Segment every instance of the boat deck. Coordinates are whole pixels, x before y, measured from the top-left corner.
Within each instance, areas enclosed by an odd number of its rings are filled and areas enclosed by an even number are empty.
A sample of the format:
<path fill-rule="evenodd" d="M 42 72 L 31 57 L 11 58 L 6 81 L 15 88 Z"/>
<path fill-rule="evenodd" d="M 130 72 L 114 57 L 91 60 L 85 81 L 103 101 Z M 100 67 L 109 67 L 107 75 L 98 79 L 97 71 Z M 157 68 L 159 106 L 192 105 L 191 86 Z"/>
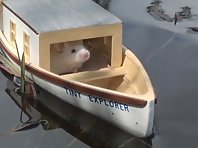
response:
<path fill-rule="evenodd" d="M 109 68 L 104 68 L 99 70 L 93 71 L 86 71 L 84 72 L 71 74 L 61 75 L 61 78 L 77 81 L 84 82 L 86 82 L 94 80 L 107 78 L 123 75 L 125 74 L 125 72 L 123 68 L 124 67 L 120 67 L 118 68 L 113 69 Z"/>

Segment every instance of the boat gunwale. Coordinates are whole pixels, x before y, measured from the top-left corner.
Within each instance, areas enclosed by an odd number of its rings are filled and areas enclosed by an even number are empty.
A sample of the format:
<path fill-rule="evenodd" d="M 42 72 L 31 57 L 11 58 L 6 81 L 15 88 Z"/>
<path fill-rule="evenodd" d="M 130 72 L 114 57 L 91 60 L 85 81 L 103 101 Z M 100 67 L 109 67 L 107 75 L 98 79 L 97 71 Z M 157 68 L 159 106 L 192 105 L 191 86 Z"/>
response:
<path fill-rule="evenodd" d="M 100 97 L 114 101 L 117 101 L 121 103 L 128 104 L 126 105 L 142 108 L 146 106 L 148 102 L 147 100 L 140 99 L 133 97 L 127 96 L 120 94 L 114 94 L 110 92 L 105 92 L 101 90 L 93 90 L 95 89 L 90 87 L 72 83 L 72 81 L 66 80 L 59 77 L 55 75 L 51 75 L 51 74 L 26 63 L 25 66 L 26 71 L 30 72 L 29 73 L 34 75 L 43 80 L 45 80 L 51 83 L 59 86 L 65 88 L 69 88 L 80 91 L 80 92 L 84 94 L 88 94 Z M 19 65 L 19 61 L 17 57 L 8 49 L 10 47 L 6 47 L 5 43 L 2 43 L 3 41 L 1 38 L 0 45 L 11 59 L 18 65 Z M 155 100 L 155 98 L 152 99 Z"/>

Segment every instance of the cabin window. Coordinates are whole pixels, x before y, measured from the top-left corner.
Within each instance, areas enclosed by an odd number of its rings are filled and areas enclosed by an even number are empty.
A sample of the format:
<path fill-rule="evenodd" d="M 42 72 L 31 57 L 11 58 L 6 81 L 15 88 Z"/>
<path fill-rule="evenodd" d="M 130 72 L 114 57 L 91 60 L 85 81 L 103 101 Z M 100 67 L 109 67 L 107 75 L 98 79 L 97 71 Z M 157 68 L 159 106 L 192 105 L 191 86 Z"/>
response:
<path fill-rule="evenodd" d="M 16 37 L 16 24 L 14 22 L 10 21 L 10 39 L 11 43 L 15 43 Z"/>
<path fill-rule="evenodd" d="M 25 31 L 23 34 L 23 43 L 24 53 L 27 61 L 28 60 L 29 62 L 30 50 L 30 37 Z"/>

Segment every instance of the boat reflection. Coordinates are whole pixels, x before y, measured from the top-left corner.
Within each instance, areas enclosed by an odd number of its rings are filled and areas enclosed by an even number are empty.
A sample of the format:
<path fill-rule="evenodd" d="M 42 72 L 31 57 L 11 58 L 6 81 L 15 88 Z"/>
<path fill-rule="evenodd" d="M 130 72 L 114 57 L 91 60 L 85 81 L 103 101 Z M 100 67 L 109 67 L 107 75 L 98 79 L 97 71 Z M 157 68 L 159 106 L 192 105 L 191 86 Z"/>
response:
<path fill-rule="evenodd" d="M 14 130 L 14 132 L 21 132 L 25 130 L 30 130 L 35 128 L 41 125 L 45 131 L 52 130 L 57 128 L 61 128 L 72 135 L 75 139 L 68 145 L 71 145 L 78 139 L 90 146 L 93 147 L 129 147 L 148 148 L 152 147 L 151 144 L 151 139 L 144 139 L 138 138 L 126 133 L 110 124 L 87 113 L 77 108 L 72 106 L 50 94 L 40 88 L 36 88 L 39 92 L 36 99 L 30 96 L 20 96 L 17 92 L 17 86 L 13 83 L 12 79 L 8 79 L 7 82 L 7 87 L 6 91 L 10 97 L 21 110 L 20 121 L 21 125 Z M 3 73 L 6 77 L 8 76 L 10 78 L 9 74 L 5 75 L 7 73 Z"/>
<path fill-rule="evenodd" d="M 188 33 L 192 33 L 197 34 L 198 32 L 198 27 L 186 27 Z"/>
<path fill-rule="evenodd" d="M 197 26 L 196 21 L 198 17 L 197 12 L 191 8 L 193 6 L 193 2 L 189 2 L 190 7 L 189 5 L 179 6 L 179 5 L 182 5 L 179 2 L 177 3 L 178 7 L 176 6 L 177 9 L 173 10 L 170 10 L 174 12 L 174 15 L 171 15 L 169 11 L 170 11 L 165 4 L 165 6 L 163 6 L 164 1 L 158 0 L 153 0 L 150 4 L 150 5 L 146 7 L 147 11 L 147 13 L 151 15 L 154 18 L 159 21 L 171 22 L 172 23 L 173 21 L 174 25 L 180 24 L 178 23 L 185 25 L 186 31 L 188 33 L 197 33 Z M 172 3 L 170 3 L 170 8 L 173 8 L 172 5 Z"/>
<path fill-rule="evenodd" d="M 166 14 L 164 9 L 162 8 L 160 4 L 162 1 L 156 0 L 155 0 L 149 4 L 151 4 L 151 5 L 147 7 L 147 12 L 156 19 L 159 20 L 170 22 L 174 21 L 173 20 L 170 16 Z"/>

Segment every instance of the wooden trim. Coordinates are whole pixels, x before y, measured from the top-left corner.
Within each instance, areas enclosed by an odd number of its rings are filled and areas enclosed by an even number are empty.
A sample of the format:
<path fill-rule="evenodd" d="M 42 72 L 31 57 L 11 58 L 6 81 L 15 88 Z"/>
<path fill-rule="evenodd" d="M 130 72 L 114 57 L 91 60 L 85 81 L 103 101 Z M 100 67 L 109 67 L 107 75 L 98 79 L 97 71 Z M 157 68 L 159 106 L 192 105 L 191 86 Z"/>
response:
<path fill-rule="evenodd" d="M 72 88 L 70 89 L 78 90 L 83 93 L 85 94 L 89 94 L 109 99 L 129 105 L 141 108 L 145 107 L 147 105 L 147 101 L 146 100 L 142 100 L 135 98 L 130 97 L 111 93 L 106 93 L 102 91 L 92 89 L 92 88 L 87 87 L 73 84 L 73 83 L 55 76 L 49 74 L 34 67 L 26 64 L 25 67 L 27 71 L 40 78 L 47 81 L 64 88 L 65 87 Z M 19 61 L 16 56 L 12 53 L 0 42 L 0 45 L 8 55 L 15 63 L 19 65 Z"/>

